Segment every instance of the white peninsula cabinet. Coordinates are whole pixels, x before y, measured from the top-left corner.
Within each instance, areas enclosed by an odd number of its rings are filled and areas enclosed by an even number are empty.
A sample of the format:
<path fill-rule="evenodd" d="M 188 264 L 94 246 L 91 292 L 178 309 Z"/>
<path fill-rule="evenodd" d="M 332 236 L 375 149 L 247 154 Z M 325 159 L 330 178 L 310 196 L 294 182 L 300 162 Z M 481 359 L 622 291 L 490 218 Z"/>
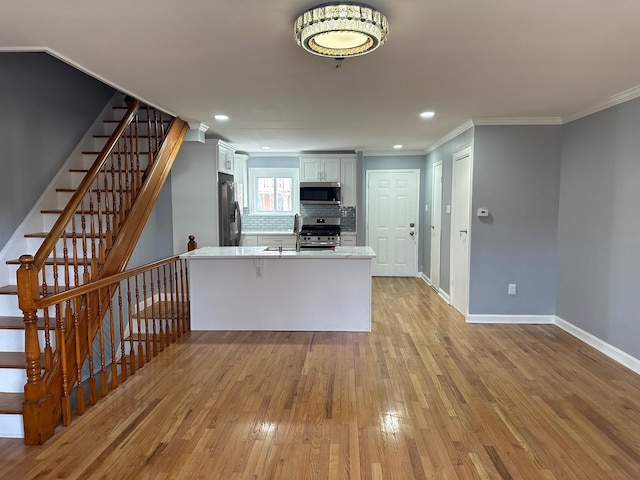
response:
<path fill-rule="evenodd" d="M 259 247 L 204 247 L 181 255 L 189 264 L 191 329 L 196 330 L 342 331 L 367 332 L 371 331 L 371 264 L 376 255 L 370 247 L 337 247 L 335 251 L 273 251 Z"/>
<path fill-rule="evenodd" d="M 300 155 L 300 182 L 307 182 L 321 181 L 332 182 L 341 182 L 342 197 L 341 206 L 355 206 L 357 198 L 356 187 L 356 155 L 324 155 Z"/>

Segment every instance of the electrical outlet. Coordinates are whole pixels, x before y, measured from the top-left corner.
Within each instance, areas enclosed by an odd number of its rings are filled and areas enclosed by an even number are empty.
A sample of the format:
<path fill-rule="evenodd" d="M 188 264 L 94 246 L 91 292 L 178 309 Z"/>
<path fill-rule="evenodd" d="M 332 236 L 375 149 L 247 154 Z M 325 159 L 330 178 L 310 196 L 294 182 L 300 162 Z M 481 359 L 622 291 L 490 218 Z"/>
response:
<path fill-rule="evenodd" d="M 508 295 L 516 295 L 516 284 L 508 284 Z"/>

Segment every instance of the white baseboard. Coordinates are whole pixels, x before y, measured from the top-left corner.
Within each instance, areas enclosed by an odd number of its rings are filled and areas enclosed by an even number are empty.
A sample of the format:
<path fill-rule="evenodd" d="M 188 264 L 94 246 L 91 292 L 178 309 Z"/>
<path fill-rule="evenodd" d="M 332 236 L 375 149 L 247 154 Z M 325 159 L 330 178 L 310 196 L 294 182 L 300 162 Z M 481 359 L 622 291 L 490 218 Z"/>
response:
<path fill-rule="evenodd" d="M 553 323 L 570 334 L 621 364 L 640 375 L 640 360 L 632 356 L 612 345 L 568 322 L 559 317 L 555 316 Z"/>
<path fill-rule="evenodd" d="M 451 300 L 449 294 L 448 294 L 444 291 L 442 289 L 438 289 L 438 294 L 446 303 L 450 305 L 451 304 Z"/>
<path fill-rule="evenodd" d="M 419 271 L 418 276 L 420 278 L 427 283 L 427 285 L 431 286 L 431 279 L 424 273 Z"/>
<path fill-rule="evenodd" d="M 554 315 L 489 315 L 469 314 L 467 317 L 467 323 L 484 323 L 507 324 L 554 324 Z"/>

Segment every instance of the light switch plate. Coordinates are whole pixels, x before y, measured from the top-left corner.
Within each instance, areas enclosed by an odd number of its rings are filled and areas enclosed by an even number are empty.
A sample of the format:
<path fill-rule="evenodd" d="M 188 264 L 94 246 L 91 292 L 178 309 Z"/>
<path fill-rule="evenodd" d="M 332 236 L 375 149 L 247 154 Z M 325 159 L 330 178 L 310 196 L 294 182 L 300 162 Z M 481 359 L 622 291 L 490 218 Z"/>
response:
<path fill-rule="evenodd" d="M 489 216 L 489 210 L 486 208 L 478 208 L 477 211 L 477 216 L 480 217 L 485 217 Z"/>
<path fill-rule="evenodd" d="M 449 214 L 451 213 L 451 205 L 446 205 L 446 213 Z"/>

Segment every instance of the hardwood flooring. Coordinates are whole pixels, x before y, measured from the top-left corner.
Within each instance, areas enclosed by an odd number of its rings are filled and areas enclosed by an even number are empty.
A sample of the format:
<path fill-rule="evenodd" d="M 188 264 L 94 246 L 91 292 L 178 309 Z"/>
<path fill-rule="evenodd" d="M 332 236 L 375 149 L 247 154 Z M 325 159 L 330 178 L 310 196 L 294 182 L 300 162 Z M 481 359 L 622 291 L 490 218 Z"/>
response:
<path fill-rule="evenodd" d="M 0 479 L 76 478 L 81 479 L 428 479 L 640 479 L 640 377 L 554 326 L 469 325 L 418 278 L 374 278 L 373 333 L 269 332 L 193 332 L 148 364 L 120 388 L 42 446 L 24 446 L 20 440 L 0 440 Z"/>

